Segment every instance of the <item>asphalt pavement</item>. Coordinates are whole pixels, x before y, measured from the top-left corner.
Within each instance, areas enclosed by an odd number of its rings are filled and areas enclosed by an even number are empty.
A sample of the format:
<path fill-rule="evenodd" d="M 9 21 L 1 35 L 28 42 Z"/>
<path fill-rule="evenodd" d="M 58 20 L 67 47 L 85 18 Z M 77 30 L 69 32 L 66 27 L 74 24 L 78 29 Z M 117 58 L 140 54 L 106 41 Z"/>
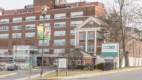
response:
<path fill-rule="evenodd" d="M 0 80 L 14 80 L 23 78 L 28 77 L 29 77 L 30 71 L 31 70 L 18 70 L 14 71 L 0 71 L 0 73 L 10 72 L 14 73 L 18 73 L 17 74 L 3 77 L 0 77 Z M 38 70 L 32 70 L 31 72 L 31 76 L 38 74 L 41 72 L 41 69 L 36 69 Z M 44 65 L 43 71 L 45 72 L 54 70 L 54 68 L 52 67 L 45 67 Z"/>
<path fill-rule="evenodd" d="M 74 79 L 67 79 L 70 80 L 142 80 L 142 69 L 139 70 L 127 71 L 115 73 L 108 74 L 100 75 L 95 75 L 91 77 L 86 78 Z"/>

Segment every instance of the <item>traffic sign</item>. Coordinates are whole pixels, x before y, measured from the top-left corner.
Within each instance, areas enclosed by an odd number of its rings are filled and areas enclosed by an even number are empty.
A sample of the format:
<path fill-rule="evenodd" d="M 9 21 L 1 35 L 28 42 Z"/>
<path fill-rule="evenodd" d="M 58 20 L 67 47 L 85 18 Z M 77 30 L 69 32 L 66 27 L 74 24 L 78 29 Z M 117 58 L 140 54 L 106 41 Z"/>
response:
<path fill-rule="evenodd" d="M 29 68 L 32 69 L 33 67 L 33 60 L 30 60 L 29 63 Z"/>

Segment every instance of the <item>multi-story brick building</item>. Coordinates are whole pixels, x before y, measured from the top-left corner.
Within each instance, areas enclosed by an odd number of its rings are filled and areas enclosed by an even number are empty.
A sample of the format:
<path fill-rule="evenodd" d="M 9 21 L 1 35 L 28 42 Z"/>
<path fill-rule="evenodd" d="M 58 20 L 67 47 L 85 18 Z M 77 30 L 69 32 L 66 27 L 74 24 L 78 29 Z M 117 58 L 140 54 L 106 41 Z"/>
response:
<path fill-rule="evenodd" d="M 44 43 L 44 57 L 48 57 L 62 52 L 68 53 L 71 49 L 75 48 L 75 37 L 74 28 L 79 25 L 90 16 L 95 16 L 93 17 L 99 16 L 103 16 L 107 15 L 105 13 L 104 4 L 103 4 L 99 2 L 93 2 L 89 3 L 83 2 L 71 3 L 67 3 L 66 0 L 34 0 L 33 5 L 29 5 L 25 6 L 25 9 L 11 10 L 6 11 L 3 9 L 1 9 L 2 14 L 0 17 L 0 53 L 1 55 L 5 53 L 6 52 L 12 54 L 13 53 L 13 49 L 12 51 L 14 45 L 23 46 L 29 45 L 32 46 L 36 46 L 35 50 L 38 46 L 38 52 L 36 51 L 29 50 L 28 52 L 33 54 L 37 53 L 36 55 L 35 64 L 38 58 L 39 59 L 41 60 L 41 54 L 40 54 L 42 50 L 42 40 L 40 40 L 36 39 L 37 33 L 37 26 L 39 25 L 43 25 L 43 18 L 42 16 L 43 6 L 47 6 L 45 20 L 45 26 L 50 26 L 51 28 L 51 40 L 45 40 Z M 11 55 L 11 59 L 13 59 L 12 55 Z M 23 50 L 24 47 L 22 47 L 22 50 Z M 21 47 L 19 47 L 20 48 L 21 50 Z M 93 52 L 92 55 L 94 54 Z"/>

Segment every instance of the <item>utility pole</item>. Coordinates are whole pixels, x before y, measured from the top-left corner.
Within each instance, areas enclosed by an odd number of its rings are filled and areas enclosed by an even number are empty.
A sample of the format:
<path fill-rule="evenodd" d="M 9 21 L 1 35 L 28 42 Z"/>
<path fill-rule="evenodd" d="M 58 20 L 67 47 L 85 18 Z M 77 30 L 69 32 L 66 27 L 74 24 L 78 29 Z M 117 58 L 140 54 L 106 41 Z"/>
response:
<path fill-rule="evenodd" d="M 44 48 L 44 35 L 45 27 L 44 29 L 45 23 L 45 18 L 46 12 L 44 11 L 42 11 L 43 21 L 43 39 L 42 52 L 42 64 L 41 73 L 41 77 L 40 75 L 41 79 L 43 75 L 43 60 Z"/>

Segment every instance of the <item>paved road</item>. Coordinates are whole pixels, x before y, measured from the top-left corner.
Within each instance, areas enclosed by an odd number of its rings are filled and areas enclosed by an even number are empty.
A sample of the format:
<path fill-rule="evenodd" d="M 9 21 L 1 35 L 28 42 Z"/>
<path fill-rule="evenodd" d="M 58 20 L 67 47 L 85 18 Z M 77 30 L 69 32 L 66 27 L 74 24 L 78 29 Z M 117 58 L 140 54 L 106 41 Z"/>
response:
<path fill-rule="evenodd" d="M 123 72 L 115 73 L 100 75 L 96 76 L 87 78 L 79 79 L 69 79 L 72 80 L 142 80 L 142 69 L 140 70 L 129 71 Z"/>
<path fill-rule="evenodd" d="M 29 76 L 29 74 L 30 70 L 21 70 L 17 71 L 0 71 L 0 73 L 7 72 L 12 72 L 17 73 L 17 74 L 9 76 L 4 77 L 0 77 L 0 80 L 14 80 L 24 78 Z M 55 69 L 52 67 L 44 67 L 44 72 L 51 71 Z M 31 75 L 35 75 L 40 73 L 41 70 L 40 69 L 38 70 L 32 70 L 32 71 Z"/>

